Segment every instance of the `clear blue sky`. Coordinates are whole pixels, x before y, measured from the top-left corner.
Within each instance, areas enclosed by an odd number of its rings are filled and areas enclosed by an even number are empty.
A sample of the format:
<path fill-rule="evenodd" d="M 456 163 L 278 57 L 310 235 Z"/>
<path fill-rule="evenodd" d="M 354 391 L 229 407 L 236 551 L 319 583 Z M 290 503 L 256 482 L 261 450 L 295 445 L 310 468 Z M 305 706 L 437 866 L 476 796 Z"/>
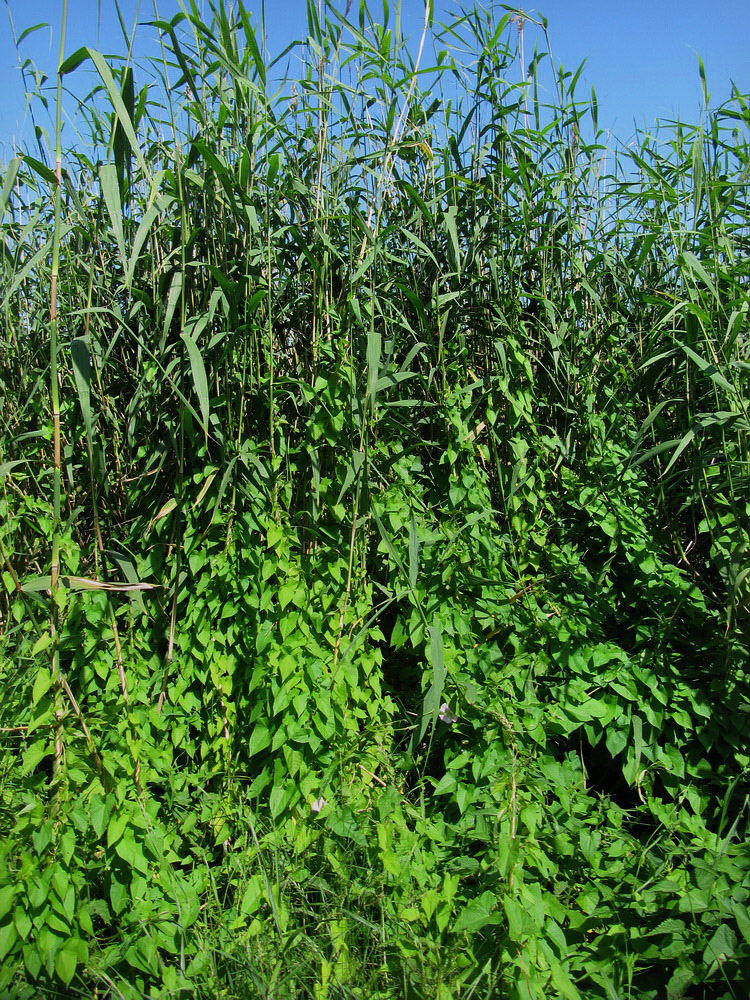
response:
<path fill-rule="evenodd" d="M 750 92 L 750 0 L 649 0 L 540 0 L 539 7 L 524 7 L 530 14 L 542 14 L 548 19 L 553 57 L 571 70 L 587 60 L 578 93 L 583 99 L 595 86 L 599 103 L 600 124 L 624 142 L 632 136 L 635 124 L 650 127 L 656 118 L 680 117 L 691 122 L 698 119 L 701 102 L 697 55 L 705 62 L 713 104 L 728 98 L 733 80 L 744 94 Z M 30 59 L 53 80 L 57 57 L 62 0 L 0 0 L 0 161 L 8 160 L 19 136 L 31 137 L 19 70 L 8 19 L 10 12 L 17 35 L 32 25 L 45 21 L 52 27 L 34 32 L 21 45 L 22 57 Z M 112 0 L 69 0 L 67 54 L 82 45 L 94 46 L 106 52 L 123 52 L 124 47 Z M 272 54 L 305 31 L 305 0 L 266 0 L 266 17 Z M 154 17 L 154 0 L 120 0 L 120 8 L 129 27 L 137 20 L 146 21 Z M 423 19 L 423 0 L 402 0 L 405 26 L 416 37 Z M 527 62 L 533 53 L 535 39 L 544 49 L 544 38 L 532 24 L 524 30 Z M 160 17 L 169 18 L 180 9 L 177 0 L 156 0 Z M 449 0 L 435 0 L 436 20 L 453 7 Z M 260 14 L 260 1 L 246 0 L 247 9 Z M 144 42 L 153 29 L 144 28 L 139 36 Z M 371 0 L 371 10 L 377 9 L 379 0 Z M 347 0 L 336 0 L 342 8 Z M 354 0 L 353 17 L 359 2 Z M 398 0 L 390 0 L 392 10 Z"/>

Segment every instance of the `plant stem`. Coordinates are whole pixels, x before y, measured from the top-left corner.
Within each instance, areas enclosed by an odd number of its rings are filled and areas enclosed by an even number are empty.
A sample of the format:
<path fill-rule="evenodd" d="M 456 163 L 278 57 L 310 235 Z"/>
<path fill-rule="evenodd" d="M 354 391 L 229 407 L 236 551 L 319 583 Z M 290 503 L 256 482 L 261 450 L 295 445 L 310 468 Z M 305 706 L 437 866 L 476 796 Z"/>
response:
<path fill-rule="evenodd" d="M 54 226 L 52 240 L 52 264 L 50 284 L 50 321 L 49 325 L 50 373 L 50 395 L 53 424 L 53 508 L 50 589 L 51 670 L 54 682 L 58 682 L 60 677 L 60 651 L 59 647 L 60 619 L 58 599 L 60 568 L 62 485 L 61 464 L 60 399 L 58 372 L 58 332 L 59 328 L 57 294 L 62 207 L 61 200 L 62 170 L 62 68 L 64 57 L 67 14 L 67 0 L 63 0 L 60 45 L 57 79 L 55 145 Z M 58 684 L 55 693 L 55 737 L 53 778 L 56 785 L 61 777 L 63 754 L 61 691 Z"/>

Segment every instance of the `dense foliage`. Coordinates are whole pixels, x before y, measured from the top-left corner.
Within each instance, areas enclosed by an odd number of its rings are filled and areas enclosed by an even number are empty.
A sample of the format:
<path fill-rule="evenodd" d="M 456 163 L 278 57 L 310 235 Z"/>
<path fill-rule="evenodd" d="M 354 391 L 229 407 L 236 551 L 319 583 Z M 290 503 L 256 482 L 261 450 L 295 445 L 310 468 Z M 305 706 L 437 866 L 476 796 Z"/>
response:
<path fill-rule="evenodd" d="M 6 997 L 405 998 L 746 998 L 750 989 L 748 670 L 748 294 L 750 111 L 746 94 L 706 109 L 699 126 L 675 124 L 622 149 L 598 131 L 596 101 L 576 98 L 577 76 L 546 65 L 557 96 L 543 104 L 541 55 L 518 69 L 520 19 L 469 9 L 405 44 L 398 13 L 308 4 L 307 38 L 273 64 L 243 3 L 214 2 L 208 24 L 192 2 L 176 18 L 141 27 L 161 40 L 162 61 L 105 58 L 90 49 L 60 54 L 59 87 L 92 71 L 96 88 L 76 110 L 77 139 L 66 146 L 59 114 L 54 149 L 19 155 L 5 166 L 1 190 L 0 675 L 0 992 Z"/>

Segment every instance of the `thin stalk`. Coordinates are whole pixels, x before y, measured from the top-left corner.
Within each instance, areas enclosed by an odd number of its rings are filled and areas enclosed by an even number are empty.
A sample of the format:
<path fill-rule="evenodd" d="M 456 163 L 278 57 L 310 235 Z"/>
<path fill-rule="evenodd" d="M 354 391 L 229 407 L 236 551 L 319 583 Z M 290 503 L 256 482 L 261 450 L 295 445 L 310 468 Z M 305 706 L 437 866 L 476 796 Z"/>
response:
<path fill-rule="evenodd" d="M 58 324 L 57 287 L 59 270 L 61 219 L 62 148 L 61 144 L 62 122 L 62 67 L 64 59 L 67 12 L 67 0 L 63 0 L 60 46 L 57 79 L 55 146 L 54 226 L 52 240 L 52 265 L 50 283 L 50 320 L 49 324 L 50 378 L 50 395 L 53 425 L 53 496 L 52 541 L 50 576 L 50 604 L 51 670 L 54 682 L 60 681 L 60 623 L 58 599 L 60 566 L 62 482 L 61 463 L 60 400 L 58 378 Z M 56 784 L 61 775 L 63 759 L 62 714 L 60 687 L 56 684 L 54 713 L 55 720 L 53 780 Z"/>

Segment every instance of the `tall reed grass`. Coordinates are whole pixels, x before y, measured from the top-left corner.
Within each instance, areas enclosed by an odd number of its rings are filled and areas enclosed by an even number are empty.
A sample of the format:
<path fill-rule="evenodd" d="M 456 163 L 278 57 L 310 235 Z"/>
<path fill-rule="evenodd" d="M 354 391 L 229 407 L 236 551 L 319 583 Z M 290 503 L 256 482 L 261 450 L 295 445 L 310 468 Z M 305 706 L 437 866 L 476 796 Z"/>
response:
<path fill-rule="evenodd" d="M 735 89 L 725 104 L 705 107 L 699 124 L 669 123 L 625 148 L 600 131 L 596 99 L 578 96 L 579 74 L 554 69 L 552 98 L 543 103 L 542 55 L 518 53 L 528 15 L 470 7 L 441 24 L 427 3 L 422 35 L 405 40 L 400 7 L 307 2 L 305 38 L 272 61 L 261 28 L 244 3 L 210 0 L 140 26 L 160 41 L 160 59 L 139 58 L 138 35 L 120 60 L 83 48 L 59 59 L 55 169 L 24 150 L 2 168 L 0 496 L 2 739 L 0 887 L 0 986 L 9 996 L 204 997 L 744 997 L 750 984 L 747 851 L 748 487 L 748 96 Z M 74 111 L 77 139 L 63 147 L 62 90 L 88 72 L 96 85 Z"/>

